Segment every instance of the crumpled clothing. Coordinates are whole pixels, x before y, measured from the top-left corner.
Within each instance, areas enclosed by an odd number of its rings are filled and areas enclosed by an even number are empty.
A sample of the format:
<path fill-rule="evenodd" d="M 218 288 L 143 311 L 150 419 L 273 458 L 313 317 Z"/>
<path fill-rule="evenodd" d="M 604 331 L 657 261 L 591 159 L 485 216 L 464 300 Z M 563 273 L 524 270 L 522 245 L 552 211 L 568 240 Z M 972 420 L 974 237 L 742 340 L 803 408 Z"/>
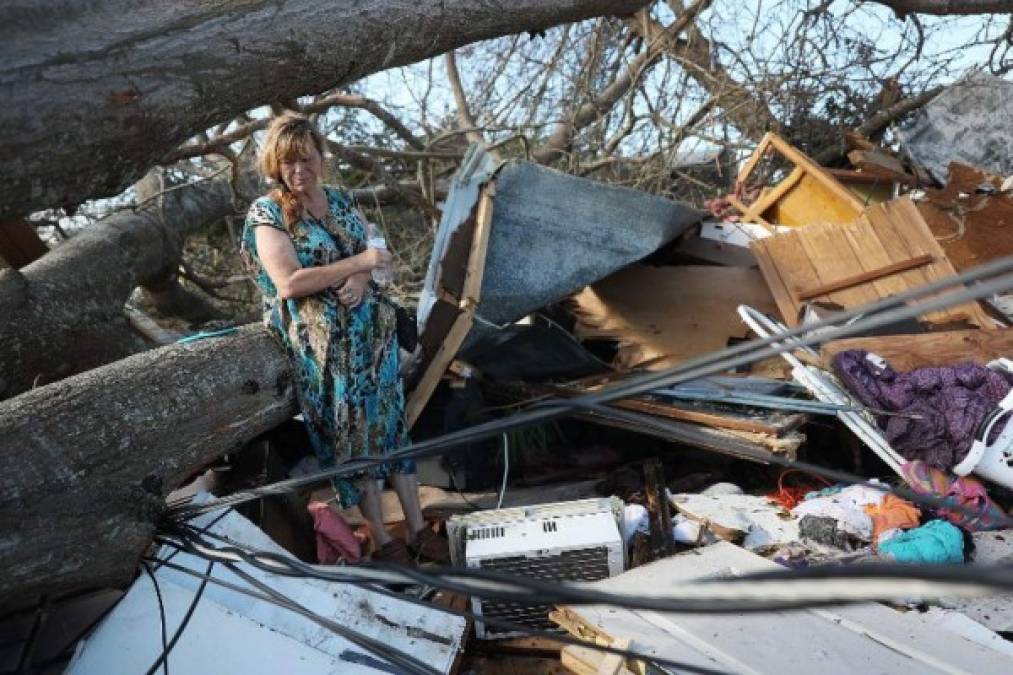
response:
<path fill-rule="evenodd" d="M 799 522 L 799 532 L 802 539 L 845 550 L 852 550 L 851 539 L 845 531 L 838 529 L 838 524 L 833 518 L 810 515 L 805 515 Z"/>
<path fill-rule="evenodd" d="M 955 564 L 964 563 L 964 537 L 960 529 L 947 521 L 933 520 L 921 527 L 904 532 L 881 543 L 878 550 L 882 554 L 891 556 L 898 562 L 907 563 Z"/>
<path fill-rule="evenodd" d="M 889 411 L 918 415 L 918 418 L 890 416 L 879 416 L 878 423 L 891 447 L 909 460 L 921 459 L 935 467 L 948 470 L 964 459 L 970 449 L 977 427 L 985 417 L 1009 392 L 1013 378 L 1004 373 L 973 363 L 962 363 L 946 367 L 927 367 L 904 373 L 895 372 L 882 358 L 863 350 L 849 350 L 837 354 L 832 361 L 833 370 L 848 390 L 867 406 Z"/>
<path fill-rule="evenodd" d="M 314 530 L 316 535 L 317 557 L 319 564 L 335 564 L 342 559 L 351 563 L 359 562 L 361 555 L 361 543 L 347 523 L 325 502 L 310 502 L 307 508 L 314 519 Z"/>
<path fill-rule="evenodd" d="M 864 510 L 871 518 L 873 525 L 873 543 L 881 542 L 882 535 L 888 531 L 900 529 L 904 530 L 919 527 L 921 512 L 910 502 L 888 492 L 880 504 L 867 505 Z"/>
<path fill-rule="evenodd" d="M 936 509 L 938 516 L 969 531 L 982 531 L 1002 529 L 1013 525 L 1013 520 L 989 497 L 983 483 L 972 477 L 957 477 L 919 461 L 912 461 L 902 466 L 902 473 L 905 480 L 914 492 L 921 495 L 940 497 L 945 505 L 963 507 L 958 509 L 943 506 Z"/>
<path fill-rule="evenodd" d="M 831 518 L 837 522 L 837 529 L 865 542 L 871 541 L 873 530 L 872 518 L 864 511 L 867 505 L 878 505 L 883 501 L 884 491 L 860 485 L 852 485 L 835 494 L 807 499 L 793 509 L 791 513 L 800 519 L 807 515 Z"/>

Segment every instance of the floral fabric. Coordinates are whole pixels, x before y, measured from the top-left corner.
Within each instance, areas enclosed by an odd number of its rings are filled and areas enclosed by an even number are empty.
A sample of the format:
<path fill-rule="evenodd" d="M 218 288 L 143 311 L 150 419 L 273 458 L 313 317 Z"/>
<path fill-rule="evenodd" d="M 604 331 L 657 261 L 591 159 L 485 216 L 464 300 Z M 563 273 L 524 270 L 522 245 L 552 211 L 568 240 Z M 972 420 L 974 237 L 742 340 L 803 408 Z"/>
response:
<path fill-rule="evenodd" d="M 398 373 L 399 366 L 394 311 L 389 303 L 379 302 L 381 291 L 370 281 L 359 306 L 348 308 L 339 303 L 336 286 L 302 298 L 282 299 L 262 265 L 256 249 L 255 229 L 264 225 L 288 233 L 302 267 L 326 265 L 360 253 L 366 249 L 365 225 L 347 198 L 336 188 L 326 187 L 330 213 L 324 220 L 306 217 L 289 232 L 285 226 L 280 205 L 268 197 L 258 198 L 248 210 L 241 246 L 243 265 L 261 290 L 264 323 L 278 337 L 291 361 L 298 400 L 311 442 L 322 467 L 327 468 L 348 460 L 384 456 L 408 443 L 403 388 Z M 353 478 L 339 477 L 333 481 L 342 508 L 358 503 L 360 495 Z M 390 472 L 413 473 L 416 465 L 409 459 L 376 467 L 371 474 L 378 479 Z"/>

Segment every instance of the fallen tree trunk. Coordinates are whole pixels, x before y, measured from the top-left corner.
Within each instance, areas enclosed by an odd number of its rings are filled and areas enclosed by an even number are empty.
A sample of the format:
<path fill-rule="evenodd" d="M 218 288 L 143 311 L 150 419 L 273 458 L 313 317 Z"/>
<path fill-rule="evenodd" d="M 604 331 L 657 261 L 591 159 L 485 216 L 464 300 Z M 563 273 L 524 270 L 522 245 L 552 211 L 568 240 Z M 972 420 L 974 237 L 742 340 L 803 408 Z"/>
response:
<path fill-rule="evenodd" d="M 149 351 L 26 393 L 0 403 L 0 571 L 0 606 L 10 607 L 43 594 L 55 594 L 73 589 L 121 584 L 129 579 L 144 548 L 149 544 L 167 492 L 199 468 L 291 417 L 297 411 L 287 361 L 281 348 L 262 326 L 250 325 L 229 336 Z"/>
<path fill-rule="evenodd" d="M 146 348 L 130 330 L 122 309 L 132 290 L 140 285 L 155 284 L 173 276 L 180 262 L 184 235 L 189 231 L 235 212 L 233 193 L 229 182 L 223 178 L 171 189 L 135 211 L 128 209 L 104 218 L 22 270 L 0 270 L 0 349 L 0 400 L 36 386 L 110 362 Z"/>
<path fill-rule="evenodd" d="M 125 0 L 84 3 L 68 0 L 26 0 L 0 7 L 0 60 L 4 65 L 0 83 L 0 176 L 0 221 L 46 207 L 77 204 L 87 198 L 118 193 L 190 136 L 257 106 L 329 90 L 380 70 L 415 62 L 479 40 L 607 14 L 628 15 L 646 4 L 646 0 L 516 0 L 507 4 L 469 0 L 367 0 L 359 2 L 319 2 L 315 0 L 162 3 Z"/>

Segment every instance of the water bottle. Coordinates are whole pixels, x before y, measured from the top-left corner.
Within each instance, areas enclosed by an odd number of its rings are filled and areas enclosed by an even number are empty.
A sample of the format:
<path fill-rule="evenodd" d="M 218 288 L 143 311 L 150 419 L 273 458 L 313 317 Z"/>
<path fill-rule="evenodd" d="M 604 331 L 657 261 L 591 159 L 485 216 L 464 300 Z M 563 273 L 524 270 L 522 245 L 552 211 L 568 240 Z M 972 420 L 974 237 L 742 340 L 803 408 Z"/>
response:
<path fill-rule="evenodd" d="M 387 248 L 384 236 L 377 225 L 368 220 L 366 224 L 367 242 L 368 247 L 382 250 L 386 250 Z M 373 268 L 372 273 L 373 280 L 379 287 L 385 287 L 392 283 L 392 271 L 389 264 L 384 265 Z"/>

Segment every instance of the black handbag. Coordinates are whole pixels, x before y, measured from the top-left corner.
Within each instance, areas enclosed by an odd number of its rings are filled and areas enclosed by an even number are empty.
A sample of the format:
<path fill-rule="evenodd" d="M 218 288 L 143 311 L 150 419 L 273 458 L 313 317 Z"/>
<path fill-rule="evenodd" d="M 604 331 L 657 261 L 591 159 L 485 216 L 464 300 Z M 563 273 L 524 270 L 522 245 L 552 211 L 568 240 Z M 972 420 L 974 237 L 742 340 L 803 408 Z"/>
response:
<path fill-rule="evenodd" d="M 407 309 L 393 300 L 378 287 L 376 296 L 379 301 L 393 308 L 395 315 L 395 330 L 398 343 L 401 348 L 413 354 L 418 345 L 418 337 L 417 320 L 415 311 Z"/>
<path fill-rule="evenodd" d="M 416 313 L 396 303 L 391 302 L 395 311 L 396 323 L 396 333 L 398 342 L 400 347 L 409 353 L 413 353 L 418 345 L 418 333 Z"/>

